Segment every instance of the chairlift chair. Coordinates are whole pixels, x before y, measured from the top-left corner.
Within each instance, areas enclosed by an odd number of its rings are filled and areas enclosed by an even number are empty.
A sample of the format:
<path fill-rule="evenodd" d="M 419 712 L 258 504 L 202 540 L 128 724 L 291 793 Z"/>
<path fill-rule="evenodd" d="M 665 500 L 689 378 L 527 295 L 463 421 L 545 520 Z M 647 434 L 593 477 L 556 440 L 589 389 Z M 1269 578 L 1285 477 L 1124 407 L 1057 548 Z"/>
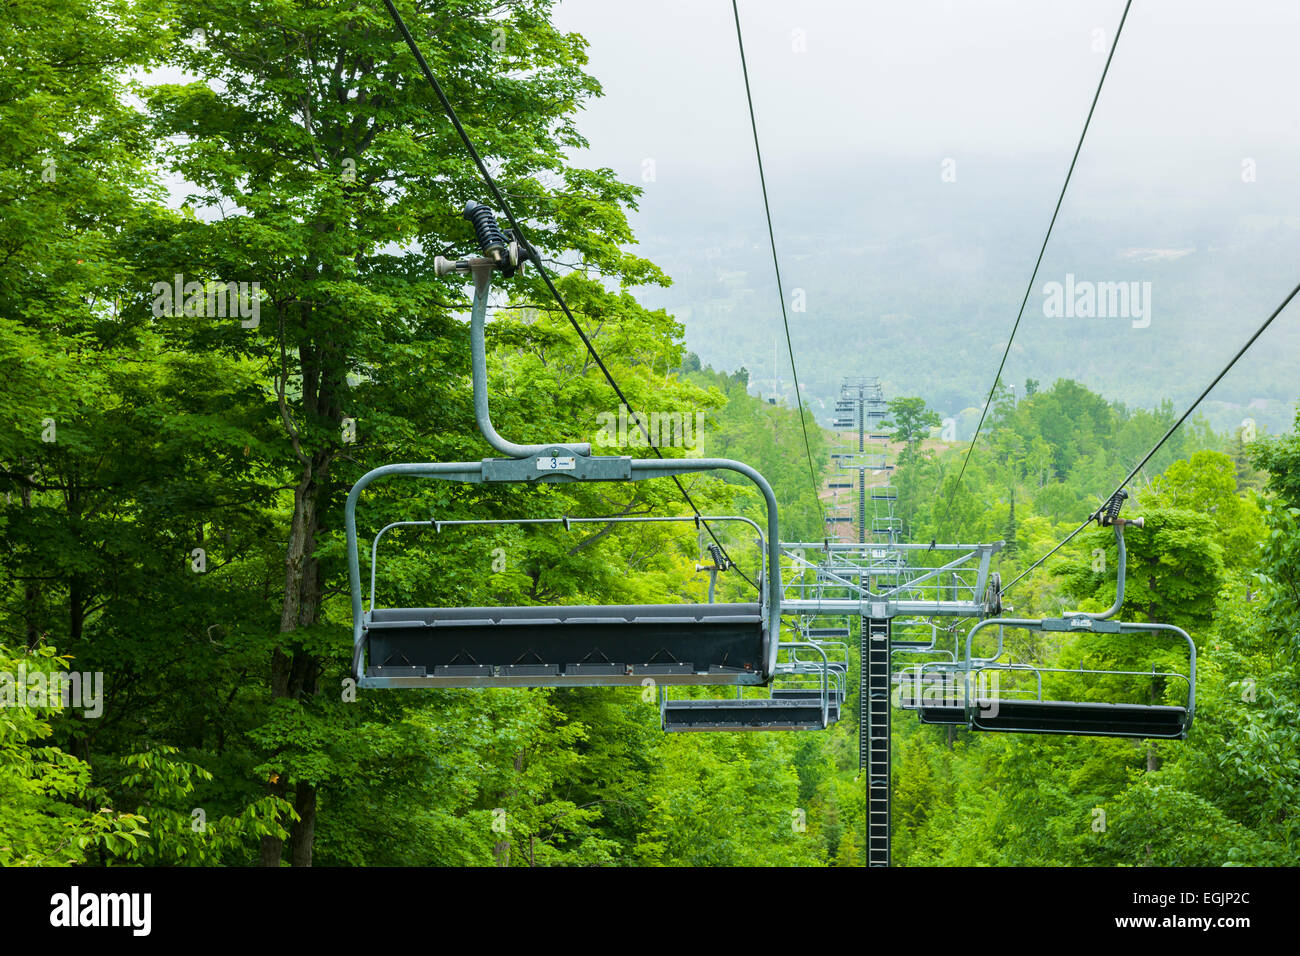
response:
<path fill-rule="evenodd" d="M 770 484 L 750 465 L 726 459 L 648 459 L 592 455 L 589 443 L 514 444 L 497 434 L 489 415 L 484 324 L 491 280 L 497 270 L 509 278 L 535 254 L 498 226 L 488 207 L 470 202 L 463 216 L 473 224 L 484 256 L 452 262 L 439 256 L 434 265 L 438 275 L 469 274 L 475 283 L 470 325 L 474 406 L 478 427 L 489 444 L 504 456 L 474 462 L 389 464 L 369 471 L 352 487 L 344 509 L 353 623 L 353 674 L 361 688 L 579 686 L 664 684 L 757 685 L 769 683 L 777 668 L 781 587 L 777 506 Z M 365 608 L 361 584 L 356 509 L 364 489 L 379 479 L 399 477 L 486 484 L 631 481 L 722 470 L 741 474 L 757 485 L 766 505 L 766 537 L 759 536 L 764 555 L 757 601 L 741 603 L 523 607 L 375 607 Z"/>
<path fill-rule="evenodd" d="M 661 724 L 665 732 L 770 731 L 822 730 L 838 720 L 846 692 L 848 659 L 847 645 L 837 642 L 798 641 L 781 644 L 780 649 L 789 653 L 789 659 L 778 664 L 778 675 L 768 697 L 716 699 L 689 698 L 671 699 L 666 689 L 660 690 Z M 817 656 L 811 659 L 799 657 L 799 649 L 811 650 Z M 828 652 L 838 645 L 843 651 L 833 660 Z"/>
<path fill-rule="evenodd" d="M 1121 491 L 1093 518 L 1114 528 L 1118 554 L 1116 601 L 1105 613 L 1073 612 L 1059 618 L 1028 619 L 987 617 L 968 631 L 963 660 L 955 664 L 938 663 L 922 665 L 919 673 L 929 678 L 918 683 L 920 700 L 915 702 L 922 723 L 960 723 L 975 731 L 1170 739 L 1185 739 L 1192 725 L 1195 706 L 1196 647 L 1191 637 L 1178 626 L 1160 623 L 1131 623 L 1111 619 L 1123 603 L 1126 561 L 1123 525 L 1144 526 L 1143 518 L 1127 521 L 1117 516 L 1127 494 Z M 1187 671 L 1132 670 L 1050 667 L 1005 660 L 1004 630 L 1008 628 L 1051 634 L 1147 634 L 1154 638 L 1167 637 L 1186 644 L 1188 651 Z M 1044 676 L 1052 683 L 1064 675 L 1101 681 L 1117 678 L 1150 679 L 1184 684 L 1177 704 L 1053 699 L 1044 690 Z M 996 650 L 990 657 L 978 657 L 973 651 L 977 633 L 995 626 L 999 630 Z M 938 699 L 927 693 L 927 687 L 941 686 L 947 693 Z M 1013 683 L 1010 693 L 1003 692 L 1000 685 L 1008 676 Z M 1025 687 L 1016 684 L 1021 677 L 1033 678 Z"/>

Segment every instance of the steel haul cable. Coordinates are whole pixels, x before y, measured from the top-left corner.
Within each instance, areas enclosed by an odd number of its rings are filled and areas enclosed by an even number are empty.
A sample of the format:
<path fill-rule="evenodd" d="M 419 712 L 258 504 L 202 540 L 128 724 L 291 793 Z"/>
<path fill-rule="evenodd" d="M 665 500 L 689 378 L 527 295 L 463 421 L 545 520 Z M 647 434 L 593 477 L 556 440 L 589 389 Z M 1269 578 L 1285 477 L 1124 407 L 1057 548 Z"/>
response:
<path fill-rule="evenodd" d="M 1108 501 L 1124 489 L 1184 422 L 1245 353 L 1300 292 L 1299 283 L 1287 295 L 1188 407 L 1168 429 L 1156 444 L 1149 450 L 1106 499 Z M 1002 589 L 1003 593 L 1037 567 L 1070 540 L 1076 536 L 1095 519 L 1093 514 L 1065 538 Z"/>
<path fill-rule="evenodd" d="M 732 0 L 738 44 L 761 188 L 784 329 L 795 387 L 795 395 L 803 436 L 814 500 L 822 517 L 823 529 L 827 520 L 820 499 L 820 487 L 812 457 L 804 412 L 802 395 L 794 356 L 774 234 L 760 146 L 743 42 L 740 19 L 736 0 Z"/>
<path fill-rule="evenodd" d="M 970 445 L 963 460 L 957 481 L 945 503 L 944 520 L 947 518 L 951 503 L 959 488 L 987 415 L 1024 313 L 1028 298 L 1031 293 L 1066 192 L 1078 159 L 1132 2 L 1127 0 L 1077 144 L 1058 197 L 1012 329 Z"/>
<path fill-rule="evenodd" d="M 383 0 L 391 17 L 413 55 L 421 71 L 432 88 L 457 133 L 473 160 L 503 215 L 509 220 L 522 249 L 531 249 L 521 223 L 514 215 L 508 203 L 457 116 L 456 112 L 428 64 L 392 0 Z M 662 452 L 651 440 L 642 415 L 633 412 L 631 405 L 597 351 L 593 343 L 571 311 L 541 261 L 540 255 L 534 249 L 532 260 L 545 285 L 577 333 L 593 360 L 616 395 L 629 412 L 630 417 L 634 416 L 650 447 L 658 458 L 664 458 Z M 738 574 L 755 589 L 762 589 L 736 566 L 709 525 L 704 521 L 704 526 Z M 672 479 L 688 504 L 698 517 L 701 513 L 679 478 L 672 474 Z"/>

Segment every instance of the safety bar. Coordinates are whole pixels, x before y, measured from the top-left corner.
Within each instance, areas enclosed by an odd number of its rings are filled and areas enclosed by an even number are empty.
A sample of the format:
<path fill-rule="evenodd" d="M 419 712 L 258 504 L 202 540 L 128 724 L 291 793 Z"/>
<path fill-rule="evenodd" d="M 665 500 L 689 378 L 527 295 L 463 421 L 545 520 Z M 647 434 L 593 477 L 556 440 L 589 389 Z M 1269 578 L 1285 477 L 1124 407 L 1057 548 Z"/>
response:
<path fill-rule="evenodd" d="M 1068 622 L 1104 620 L 1095 616 L 1080 615 L 1061 619 L 1030 619 L 990 618 L 978 622 L 967 634 L 965 661 L 956 666 L 965 674 L 968 694 L 970 677 L 972 671 L 998 667 L 997 662 L 1003 650 L 1002 627 L 1017 627 L 1033 631 L 1045 632 L 1044 620 Z M 1195 703 L 1196 646 L 1188 632 L 1174 625 L 1159 623 L 1133 623 L 1110 621 L 1111 629 L 1095 632 L 1084 626 L 1066 629 L 1062 628 L 1058 633 L 1127 633 L 1165 631 L 1181 636 L 1189 648 L 1189 671 L 1187 675 L 1177 674 L 1168 675 L 1152 671 L 1150 676 L 1176 676 L 1187 681 L 1189 686 L 1187 710 L 1190 722 Z M 999 628 L 998 652 L 991 658 L 974 658 L 972 654 L 974 636 L 984 627 L 995 625 Z M 1133 672 L 1098 670 L 1094 673 L 1122 676 L 1139 676 L 1149 674 L 1145 671 Z M 1068 673 L 1089 673 L 1094 671 L 1063 668 L 1058 670 Z M 1047 672 L 1054 669 L 1042 668 Z"/>
<path fill-rule="evenodd" d="M 824 659 L 828 660 L 830 666 L 834 669 L 847 668 L 849 664 L 849 653 L 847 643 L 840 641 L 816 641 L 809 639 L 807 641 L 786 643 L 781 645 L 782 649 L 792 649 L 790 664 L 807 664 L 816 666 L 818 662 L 801 660 L 798 656 L 797 648 L 811 643 L 821 650 Z M 843 659 L 829 660 L 829 656 L 826 652 L 830 650 L 843 651 Z"/>
<path fill-rule="evenodd" d="M 899 706 L 903 709 L 920 709 L 927 668 L 943 678 L 944 689 L 954 691 L 951 698 L 945 694 L 942 698 L 944 703 L 965 704 L 966 696 L 965 680 L 959 683 L 955 676 L 965 671 L 961 666 L 947 662 L 925 662 L 908 665 L 898 673 L 899 697 Z M 1037 676 L 1036 700 L 1042 700 L 1043 685 L 1042 672 L 1049 669 L 1027 664 L 1007 664 L 988 669 L 1031 672 Z M 903 687 L 909 682 L 916 692 L 909 699 L 911 703 L 904 702 Z M 961 701 L 956 696 L 957 689 L 961 689 Z M 909 680 L 908 673 L 913 675 Z"/>
<path fill-rule="evenodd" d="M 1151 670 L 1147 671 L 1125 670 L 1115 670 L 1092 668 L 1066 668 L 1044 667 L 1027 664 L 990 664 L 972 668 L 971 673 L 990 671 L 1012 671 L 1021 670 L 1034 672 L 1037 676 L 1037 700 L 1042 700 L 1043 674 L 1087 674 L 1109 676 L 1162 677 L 1175 678 L 1191 685 L 1189 676 L 1176 672 Z"/>
<path fill-rule="evenodd" d="M 562 524 L 568 531 L 573 523 L 638 523 L 693 522 L 698 526 L 700 522 L 717 521 L 738 521 L 750 525 L 758 535 L 762 572 L 766 576 L 767 558 L 762 530 L 756 522 L 744 516 L 732 515 L 694 515 L 690 516 L 603 516 L 520 519 L 438 519 L 412 520 L 392 522 L 380 529 L 373 538 L 371 559 L 370 612 L 376 609 L 376 572 L 378 564 L 378 546 L 383 535 L 389 530 L 400 527 L 432 527 L 440 533 L 442 527 L 483 525 L 487 526 L 543 524 L 547 525 Z"/>
<path fill-rule="evenodd" d="M 822 717 L 821 723 L 823 727 L 827 726 L 829 713 L 829 686 L 830 662 L 823 648 L 812 642 L 789 642 L 780 646 L 792 650 L 802 647 L 813 649 L 822 655 L 822 668 L 820 674 L 821 703 Z"/>

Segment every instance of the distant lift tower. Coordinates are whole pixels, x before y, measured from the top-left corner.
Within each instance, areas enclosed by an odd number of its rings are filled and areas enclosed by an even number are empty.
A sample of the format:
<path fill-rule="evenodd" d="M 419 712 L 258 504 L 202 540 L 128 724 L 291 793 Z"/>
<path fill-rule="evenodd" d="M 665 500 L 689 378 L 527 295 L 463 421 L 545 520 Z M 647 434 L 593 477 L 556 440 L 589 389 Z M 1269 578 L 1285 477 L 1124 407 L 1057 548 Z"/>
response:
<path fill-rule="evenodd" d="M 839 449 L 831 454 L 839 472 L 855 473 L 856 481 L 834 480 L 830 487 L 837 493 L 828 520 L 828 532 L 842 542 L 852 542 L 854 536 L 845 537 L 846 526 L 856 525 L 856 549 L 825 557 L 832 577 L 842 575 L 856 586 L 858 596 L 895 593 L 910 580 L 908 556 L 899 546 L 902 520 L 894 513 L 896 493 L 890 482 L 893 467 L 888 458 L 887 404 L 878 378 L 844 378 L 833 424 L 842 441 Z M 889 811 L 891 675 L 891 601 L 868 601 L 859 608 L 868 612 L 860 615 L 860 765 L 867 775 L 868 819 L 868 864 L 889 865 Z M 843 490 L 856 491 L 856 501 L 846 506 L 838 497 Z"/>
<path fill-rule="evenodd" d="M 912 654 L 929 652 L 936 641 L 891 640 L 894 622 L 912 631 L 919 620 L 934 618 L 983 618 L 990 614 L 990 561 L 1002 544 L 912 544 L 889 542 L 781 542 L 784 561 L 782 615 L 810 622 L 857 617 L 861 621 L 860 716 L 860 763 L 866 773 L 868 866 L 890 865 L 890 712 L 892 691 L 891 656 L 896 652 Z"/>
<path fill-rule="evenodd" d="M 839 471 L 848 473 L 849 480 L 837 479 L 829 483 L 835 493 L 834 502 L 827 520 L 833 537 L 862 544 L 872 541 L 897 543 L 901 522 L 893 513 L 896 496 L 889 482 L 893 469 L 888 457 L 888 435 L 883 426 L 888 410 L 879 381 L 874 378 L 846 379 L 842 383 L 833 424 L 841 441 L 831 456 Z M 846 503 L 840 495 L 845 491 L 856 492 L 853 503 Z M 856 525 L 856 536 L 849 529 Z M 868 515 L 868 499 L 872 506 Z"/>

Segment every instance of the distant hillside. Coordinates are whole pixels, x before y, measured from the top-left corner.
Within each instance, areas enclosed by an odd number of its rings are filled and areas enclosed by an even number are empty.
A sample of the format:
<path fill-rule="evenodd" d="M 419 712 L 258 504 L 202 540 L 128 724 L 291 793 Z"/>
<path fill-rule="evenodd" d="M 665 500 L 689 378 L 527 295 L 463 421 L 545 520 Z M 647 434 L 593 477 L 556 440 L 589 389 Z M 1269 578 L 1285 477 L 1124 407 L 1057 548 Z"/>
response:
<path fill-rule="evenodd" d="M 879 374 L 888 395 L 918 394 L 947 418 L 982 405 L 1027 282 L 1052 204 L 1052 176 L 1015 178 L 999 163 L 966 162 L 961 183 L 941 183 L 930 164 L 879 164 L 846 183 L 812 173 L 782 176 L 774 216 L 795 351 L 805 395 L 823 423 L 844 374 Z M 1003 381 L 1022 390 L 1030 377 L 1046 385 L 1064 376 L 1132 406 L 1150 408 L 1169 398 L 1179 407 L 1190 401 L 1299 279 L 1294 252 L 1300 244 L 1300 217 L 1277 214 L 1275 196 L 1228 182 L 1217 194 L 1172 197 L 1126 184 L 1105 188 L 1085 181 L 1068 196 L 1014 344 Z M 668 307 L 685 324 L 687 345 L 717 369 L 748 368 L 751 391 L 791 399 L 793 390 L 765 233 L 756 197 L 736 186 L 700 198 L 682 194 L 678 184 L 672 205 L 656 207 L 654 222 L 678 222 L 673 234 L 644 230 L 641 250 L 674 277 L 674 287 L 645 293 L 648 305 Z M 1288 429 L 1300 384 L 1294 361 L 1300 350 L 1300 316 L 1283 315 L 1202 408 L 1212 426 L 1225 432 L 1249 416 L 1271 433 Z M 1049 317 L 1044 314 L 1045 285 L 1075 283 L 1135 283 L 1150 296 L 1142 317 Z M 974 422 L 963 422 L 958 437 L 967 437 Z"/>

